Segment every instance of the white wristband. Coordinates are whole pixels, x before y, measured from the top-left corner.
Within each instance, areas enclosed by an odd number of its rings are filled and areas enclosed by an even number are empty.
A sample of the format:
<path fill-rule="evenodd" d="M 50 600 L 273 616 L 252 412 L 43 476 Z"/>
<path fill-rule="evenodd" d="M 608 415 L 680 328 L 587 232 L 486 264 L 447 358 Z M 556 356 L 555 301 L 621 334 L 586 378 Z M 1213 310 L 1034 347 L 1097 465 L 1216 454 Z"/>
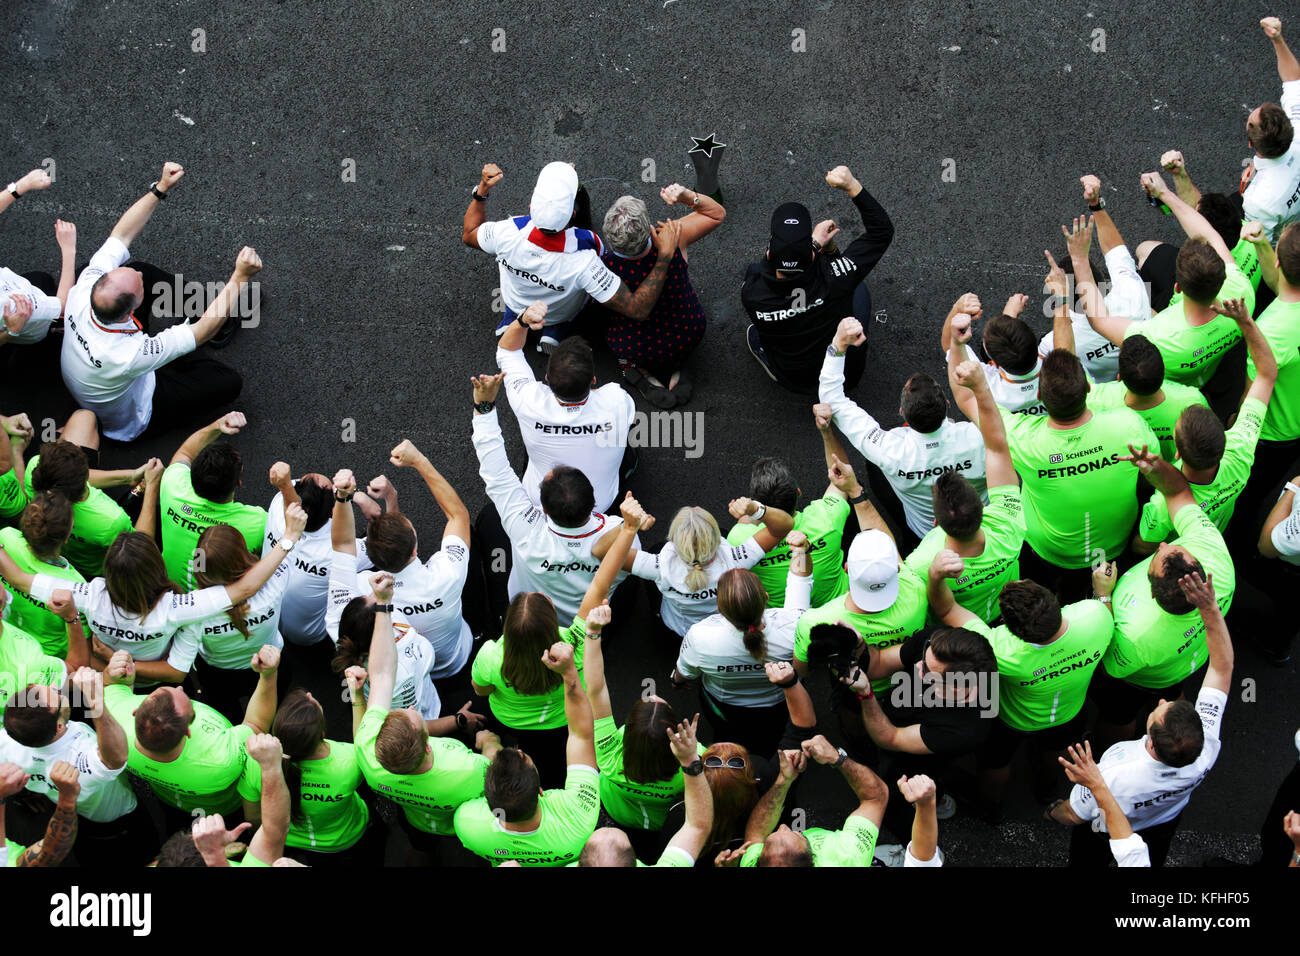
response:
<path fill-rule="evenodd" d="M 1279 500 L 1288 491 L 1300 497 L 1300 487 L 1288 480 L 1285 484 L 1284 489 L 1281 495 L 1279 495 Z"/>
<path fill-rule="evenodd" d="M 764 504 L 757 502 L 756 501 L 757 509 L 750 517 L 757 522 L 761 522 L 767 509 Z"/>

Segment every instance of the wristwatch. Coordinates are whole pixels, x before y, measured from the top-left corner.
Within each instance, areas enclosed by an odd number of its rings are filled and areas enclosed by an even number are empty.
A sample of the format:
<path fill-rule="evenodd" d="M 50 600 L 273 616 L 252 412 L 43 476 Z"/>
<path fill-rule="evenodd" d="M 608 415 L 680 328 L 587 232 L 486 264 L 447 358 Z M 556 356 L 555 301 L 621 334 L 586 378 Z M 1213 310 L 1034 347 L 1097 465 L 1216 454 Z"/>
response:
<path fill-rule="evenodd" d="M 17 182 L 10 182 L 6 188 L 9 193 L 16 199 L 20 198 L 20 194 L 17 190 Z"/>
<path fill-rule="evenodd" d="M 865 487 L 863 487 L 859 495 L 848 499 L 849 505 L 854 505 L 868 501 L 868 493 Z"/>
<path fill-rule="evenodd" d="M 394 607 L 392 603 L 380 604 L 377 603 L 374 609 L 376 613 L 385 613 L 392 614 Z"/>
<path fill-rule="evenodd" d="M 827 355 L 834 357 L 841 357 L 845 355 L 845 352 L 837 350 L 833 342 L 827 346 Z"/>
<path fill-rule="evenodd" d="M 355 491 L 349 493 L 345 495 L 339 494 L 336 490 L 335 497 L 336 501 L 340 503 L 350 503 L 353 499 L 355 495 Z"/>
<path fill-rule="evenodd" d="M 844 748 L 837 748 L 839 756 L 835 763 L 831 766 L 836 767 L 840 767 L 847 760 L 849 756 L 847 752 Z"/>
<path fill-rule="evenodd" d="M 1300 488 L 1291 481 L 1286 481 L 1283 494 L 1288 491 L 1296 495 L 1300 496 Z"/>
<path fill-rule="evenodd" d="M 495 401 L 474 402 L 474 410 L 480 414 L 486 414 L 492 411 L 495 405 Z"/>
<path fill-rule="evenodd" d="M 520 313 L 516 318 L 517 323 L 521 326 L 525 328 L 530 328 L 527 322 L 525 321 L 523 313 Z"/>
<path fill-rule="evenodd" d="M 1102 603 L 1108 605 L 1112 603 L 1112 597 L 1109 595 L 1095 595 L 1096 599 Z"/>
<path fill-rule="evenodd" d="M 158 182 L 156 181 L 150 185 L 149 190 L 151 193 L 161 200 L 167 200 L 167 194 L 159 189 L 158 188 Z"/>
<path fill-rule="evenodd" d="M 692 207 L 697 207 L 699 204 L 701 198 L 701 194 L 697 191 L 693 191 L 695 197 L 692 203 Z"/>
<path fill-rule="evenodd" d="M 1099 196 L 1096 205 L 1089 205 L 1089 209 L 1094 212 L 1104 210 L 1106 207 L 1105 199 Z"/>
<path fill-rule="evenodd" d="M 488 198 L 487 196 L 479 195 L 477 192 L 477 185 L 471 188 L 471 193 L 473 200 L 480 202 L 487 202 Z"/>
<path fill-rule="evenodd" d="M 277 541 L 277 545 L 283 549 L 287 553 L 292 551 L 296 545 L 298 539 L 290 540 L 286 540 L 283 536 Z"/>
<path fill-rule="evenodd" d="M 682 768 L 682 772 L 686 775 L 691 776 L 697 776 L 704 771 L 704 762 L 698 755 L 691 764 Z"/>
<path fill-rule="evenodd" d="M 755 502 L 756 506 L 757 506 L 755 511 L 750 517 L 757 522 L 761 522 L 767 510 L 765 505 L 760 502 Z"/>

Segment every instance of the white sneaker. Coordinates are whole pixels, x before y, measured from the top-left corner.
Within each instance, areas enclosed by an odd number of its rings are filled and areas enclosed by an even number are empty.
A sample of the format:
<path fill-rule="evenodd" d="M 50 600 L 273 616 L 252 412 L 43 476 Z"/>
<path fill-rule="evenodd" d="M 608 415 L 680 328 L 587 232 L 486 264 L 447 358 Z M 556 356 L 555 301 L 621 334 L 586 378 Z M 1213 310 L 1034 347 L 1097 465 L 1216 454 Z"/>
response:
<path fill-rule="evenodd" d="M 877 843 L 874 852 L 874 859 L 876 863 L 888 867 L 904 867 L 906 855 L 906 847 L 901 844 L 882 845 Z"/>
<path fill-rule="evenodd" d="M 956 814 L 956 804 L 954 798 L 949 794 L 944 794 L 941 799 L 936 802 L 936 818 L 941 821 L 950 819 Z"/>
<path fill-rule="evenodd" d="M 559 343 L 559 339 L 547 333 L 543 333 L 539 340 L 537 348 L 539 352 L 549 355 L 555 351 Z"/>

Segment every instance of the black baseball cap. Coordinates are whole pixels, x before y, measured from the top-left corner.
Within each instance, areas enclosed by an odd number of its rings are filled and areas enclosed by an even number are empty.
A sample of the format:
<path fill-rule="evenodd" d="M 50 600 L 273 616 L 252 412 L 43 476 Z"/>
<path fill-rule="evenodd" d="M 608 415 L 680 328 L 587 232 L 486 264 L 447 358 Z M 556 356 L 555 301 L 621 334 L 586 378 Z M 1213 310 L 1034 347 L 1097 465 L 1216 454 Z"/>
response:
<path fill-rule="evenodd" d="M 769 249 L 769 262 L 774 270 L 798 273 L 809 269 L 813 260 L 812 221 L 808 209 L 800 203 L 788 202 L 777 207 L 772 216 Z"/>

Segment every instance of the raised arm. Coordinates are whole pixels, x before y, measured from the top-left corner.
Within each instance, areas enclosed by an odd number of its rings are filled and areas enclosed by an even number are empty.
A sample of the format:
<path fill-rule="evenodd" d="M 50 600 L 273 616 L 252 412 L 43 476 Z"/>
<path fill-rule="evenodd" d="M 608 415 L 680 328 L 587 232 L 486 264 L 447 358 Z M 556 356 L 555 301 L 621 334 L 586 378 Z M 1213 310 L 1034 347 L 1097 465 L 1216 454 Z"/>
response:
<path fill-rule="evenodd" d="M 305 528 L 307 517 L 300 504 L 292 504 L 285 509 L 285 532 L 276 543 L 258 562 L 236 581 L 224 587 L 233 605 L 238 605 L 251 598 L 268 582 L 288 552 L 300 539 Z"/>
<path fill-rule="evenodd" d="M 969 316 L 972 323 L 979 320 L 982 315 L 982 306 L 978 296 L 972 292 L 963 294 L 956 300 L 945 318 L 941 331 L 941 347 L 947 353 L 954 348 L 952 333 L 952 321 L 959 315 L 963 314 Z M 955 344 L 965 356 L 965 342 L 969 340 L 969 336 L 959 341 Z M 965 359 L 958 358 L 959 362 Z"/>
<path fill-rule="evenodd" d="M 591 706 L 584 691 L 575 663 L 575 648 L 565 641 L 558 641 L 542 654 L 542 661 L 548 669 L 560 675 L 564 689 L 564 706 L 568 732 L 566 747 L 566 765 L 571 766 L 585 766 L 595 768 L 597 764 L 594 737 L 594 720 Z"/>
<path fill-rule="evenodd" d="M 41 167 L 30 171 L 13 183 L 15 191 L 21 196 L 33 191 L 43 190 L 51 186 L 53 181 L 49 174 Z M 6 210 L 17 201 L 15 196 L 7 189 L 2 189 L 0 193 L 0 213 Z"/>
<path fill-rule="evenodd" d="M 745 830 L 744 839 L 746 843 L 761 843 L 775 829 L 782 815 L 786 798 L 791 787 L 797 778 L 807 768 L 807 759 L 804 753 L 794 750 L 777 750 L 779 769 L 778 776 L 770 788 L 759 800 L 751 812 Z"/>
<path fill-rule="evenodd" d="M 260 825 L 250 841 L 247 853 L 264 864 L 271 865 L 283 856 L 291 815 L 291 798 L 283 773 L 283 753 L 280 741 L 269 734 L 257 734 L 247 740 L 245 747 L 249 758 L 258 762 L 261 778 Z"/>
<path fill-rule="evenodd" d="M 162 200 L 184 175 L 184 169 L 180 164 L 173 162 L 165 162 L 160 179 L 138 200 L 122 215 L 110 234 L 110 238 L 116 238 L 128 247 L 141 232 Z"/>
<path fill-rule="evenodd" d="M 697 729 L 699 718 L 697 713 L 692 721 L 683 721 L 675 727 L 667 727 L 670 748 L 684 770 L 695 766 L 697 772 L 684 774 L 685 822 L 667 845 L 685 852 L 693 859 L 697 859 L 703 850 L 713 825 L 713 803 L 711 790 L 702 769 L 702 762 L 698 754 Z M 590 665 L 588 661 L 584 671 L 589 674 Z"/>
<path fill-rule="evenodd" d="M 764 552 L 770 551 L 779 544 L 793 528 L 793 519 L 789 514 L 778 508 L 765 506 L 752 499 L 743 497 L 733 500 L 729 505 L 729 511 L 734 518 L 750 517 L 761 522 L 763 526 L 754 534 L 754 539 Z"/>
<path fill-rule="evenodd" d="M 1007 486 L 1018 486 L 1019 480 L 1012 461 L 1003 420 L 982 369 L 974 361 L 967 361 L 952 372 L 957 382 L 972 392 L 975 398 L 979 414 L 978 423 L 985 447 L 987 485 L 990 489 Z"/>
<path fill-rule="evenodd" d="M 871 678 L 866 670 L 858 669 L 853 680 L 842 679 L 843 683 L 858 696 L 863 720 L 869 736 L 877 746 L 887 750 L 916 754 L 928 754 L 932 753 L 921 738 L 919 723 L 900 728 L 893 724 L 882 708 L 871 687 Z"/>
<path fill-rule="evenodd" d="M 127 736 L 124 731 L 103 703 L 103 679 L 100 673 L 89 667 L 81 667 L 70 675 L 71 683 L 79 693 L 86 712 L 92 715 L 93 723 L 97 738 L 100 759 L 109 770 L 118 770 L 126 765 L 129 753 Z"/>
<path fill-rule="evenodd" d="M 1231 692 L 1232 671 L 1234 664 L 1234 652 L 1224 615 L 1217 601 L 1213 586 L 1212 575 L 1203 580 L 1197 572 L 1181 577 L 1179 584 L 1188 601 L 1196 607 L 1205 625 L 1206 642 L 1209 661 L 1202 687 L 1217 689 L 1226 694 Z"/>
<path fill-rule="evenodd" d="M 936 786 L 933 780 L 925 775 L 917 775 L 910 778 L 904 775 L 897 782 L 900 793 L 914 806 L 914 814 L 909 851 L 912 857 L 921 862 L 928 862 L 934 858 L 938 848 L 938 824 L 936 800 Z"/>
<path fill-rule="evenodd" d="M 585 620 L 590 613 L 606 602 L 620 571 L 634 560 L 631 546 L 639 529 L 646 524 L 649 517 L 629 491 L 620 505 L 623 522 L 612 544 L 602 559 L 597 572 L 585 593 L 577 616 Z"/>
<path fill-rule="evenodd" d="M 714 230 L 725 220 L 726 210 L 720 203 L 705 195 L 693 190 L 689 190 L 676 182 L 660 190 L 661 199 L 670 206 L 677 204 L 691 208 L 690 214 L 680 220 L 679 247 L 683 248 L 683 256 L 685 248 Z"/>
<path fill-rule="evenodd" d="M 979 619 L 977 615 L 957 604 L 947 579 L 959 576 L 964 568 L 964 560 L 954 551 L 945 548 L 937 553 L 931 563 L 927 575 L 927 597 L 934 615 L 950 627 L 960 627 L 971 621 Z"/>
<path fill-rule="evenodd" d="M 71 589 L 58 589 L 53 591 L 47 604 L 47 608 L 63 620 L 68 642 L 68 651 L 64 661 L 68 674 L 73 675 L 84 668 L 94 674 L 90 641 L 75 603 Z"/>
<path fill-rule="evenodd" d="M 170 464 L 182 464 L 190 466 L 201 451 L 222 435 L 237 435 L 247 424 L 246 417 L 240 412 L 235 411 L 225 415 L 190 435 L 171 458 Z"/>
<path fill-rule="evenodd" d="M 1280 555 L 1272 539 L 1273 532 L 1276 526 L 1289 518 L 1293 511 L 1296 495 L 1295 488 L 1300 488 L 1300 474 L 1291 478 L 1286 484 L 1283 491 L 1267 516 L 1260 533 L 1257 546 L 1260 553 L 1266 558 L 1278 558 Z"/>
<path fill-rule="evenodd" d="M 472 248 L 480 248 L 477 238 L 477 230 L 486 220 L 487 198 L 491 189 L 503 179 L 503 173 L 496 164 L 488 163 L 483 166 L 479 183 L 472 192 L 469 204 L 463 217 L 462 238 L 463 243 Z"/>
<path fill-rule="evenodd" d="M 391 707 L 393 690 L 396 682 L 397 656 L 392 619 L 393 575 L 387 572 L 380 572 L 370 576 L 370 584 L 376 599 L 374 629 L 367 662 L 370 681 L 370 690 L 367 706 L 386 710 Z"/>
<path fill-rule="evenodd" d="M 827 476 L 836 492 L 851 503 L 860 531 L 877 530 L 894 539 L 893 532 L 873 504 L 867 497 L 866 488 L 859 482 L 851 465 L 833 454 Z"/>
<path fill-rule="evenodd" d="M 1164 203 L 1176 217 L 1189 238 L 1198 238 L 1207 240 L 1227 266 L 1231 267 L 1235 266 L 1235 261 L 1222 238 L 1199 211 L 1180 198 L 1177 194 L 1169 190 L 1159 172 L 1142 173 L 1141 183 L 1145 191 L 1153 198 Z"/>
<path fill-rule="evenodd" d="M 765 671 L 769 681 L 783 689 L 790 721 L 797 728 L 808 729 L 816 726 L 817 718 L 811 696 L 800 680 L 791 662 L 785 661 L 770 661 L 765 663 Z"/>
<path fill-rule="evenodd" d="M 1283 83 L 1300 80 L 1300 64 L 1288 46 L 1282 34 L 1282 24 L 1280 19 L 1276 17 L 1267 17 L 1260 20 L 1260 25 L 1273 45 L 1276 58 L 1278 74 L 1280 79 Z"/>
<path fill-rule="evenodd" d="M 261 258 L 252 247 L 244 246 L 238 255 L 233 273 L 225 285 L 192 328 L 197 347 L 204 345 L 225 325 L 239 302 L 242 291 L 247 284 L 264 267 Z"/>
<path fill-rule="evenodd" d="M 1275 250 L 1262 223 L 1252 221 L 1243 224 L 1239 237 L 1251 243 L 1256 254 L 1260 267 L 1262 281 L 1271 289 L 1276 292 L 1278 288 L 1279 269 Z"/>
<path fill-rule="evenodd" d="M 272 645 L 263 645 L 251 658 L 250 668 L 258 674 L 258 681 L 246 707 L 245 715 L 242 724 L 251 727 L 255 733 L 268 733 L 272 725 L 277 707 L 277 673 L 281 656 L 280 649 Z"/>
<path fill-rule="evenodd" d="M 55 227 L 56 241 L 60 250 L 61 261 L 59 279 L 56 294 L 62 307 L 66 308 L 67 297 L 75 283 L 76 275 L 75 267 L 76 259 L 76 227 L 74 223 L 56 220 Z"/>
<path fill-rule="evenodd" d="M 947 364 L 949 385 L 958 408 L 973 422 L 979 424 L 980 412 L 975 396 L 972 391 L 961 384 L 957 377 L 957 369 L 968 362 L 968 353 L 965 346 L 971 339 L 973 334 L 972 328 L 973 318 L 970 314 L 960 313 L 952 318 L 950 323 L 951 337 L 951 345 L 947 353 Z"/>
<path fill-rule="evenodd" d="M 1100 209 L 1093 209 L 1093 218 L 1096 225 L 1099 244 L 1103 255 L 1114 249 L 1125 245 L 1123 238 L 1107 209 L 1101 195 L 1101 182 L 1098 176 L 1086 174 L 1079 179 L 1084 191 L 1084 199 L 1090 208 L 1100 206 Z"/>
<path fill-rule="evenodd" d="M 1255 378 L 1250 382 L 1245 398 L 1254 398 L 1267 405 L 1272 395 L 1279 373 L 1277 361 L 1267 340 L 1251 316 L 1244 299 L 1229 299 L 1211 303 L 1211 309 L 1217 313 L 1232 318 L 1238 325 L 1246 342 L 1250 358 L 1254 364 L 1256 372 Z"/>
<path fill-rule="evenodd" d="M 43 839 L 23 852 L 14 865 L 18 867 L 58 867 L 71 850 L 76 838 L 78 827 L 78 817 L 76 806 L 80 791 L 79 769 L 66 761 L 58 760 L 49 769 L 49 781 L 55 785 L 58 797 L 54 814 L 47 825 Z"/>
<path fill-rule="evenodd" d="M 1170 150 L 1161 155 L 1161 167 L 1169 172 L 1173 181 L 1176 194 L 1188 205 L 1194 207 L 1198 206 L 1202 195 L 1200 191 L 1193 183 L 1187 170 L 1183 154 L 1177 150 Z"/>
<path fill-rule="evenodd" d="M 333 551 L 355 556 L 357 554 L 355 518 L 352 506 L 352 501 L 356 492 L 356 481 L 352 471 L 340 468 L 332 479 L 335 501 L 333 508 L 331 522 L 331 546 Z"/>
<path fill-rule="evenodd" d="M 1145 444 L 1139 449 L 1129 444 L 1130 455 L 1122 456 L 1119 460 L 1132 462 L 1153 487 L 1164 495 L 1171 521 L 1182 507 L 1195 506 L 1196 502 L 1186 478 L 1181 471 L 1159 457 L 1158 451 L 1152 451 Z"/>
<path fill-rule="evenodd" d="M 390 462 L 399 467 L 412 467 L 420 474 L 446 518 L 444 536 L 454 535 L 468 544 L 471 536 L 471 524 L 469 511 L 455 490 L 419 449 L 408 440 L 403 440 L 390 454 Z"/>
<path fill-rule="evenodd" d="M 612 705 L 606 680 L 601 637 L 603 628 L 611 621 L 611 612 L 607 603 L 596 607 L 588 613 L 585 620 L 586 634 L 584 645 L 584 677 L 586 693 L 591 707 L 594 722 L 612 715 Z"/>
<path fill-rule="evenodd" d="M 144 488 L 140 512 L 133 526 L 135 531 L 146 534 L 152 538 L 157 538 L 160 489 L 164 468 L 160 459 L 154 458 L 145 464 L 143 482 Z"/>

